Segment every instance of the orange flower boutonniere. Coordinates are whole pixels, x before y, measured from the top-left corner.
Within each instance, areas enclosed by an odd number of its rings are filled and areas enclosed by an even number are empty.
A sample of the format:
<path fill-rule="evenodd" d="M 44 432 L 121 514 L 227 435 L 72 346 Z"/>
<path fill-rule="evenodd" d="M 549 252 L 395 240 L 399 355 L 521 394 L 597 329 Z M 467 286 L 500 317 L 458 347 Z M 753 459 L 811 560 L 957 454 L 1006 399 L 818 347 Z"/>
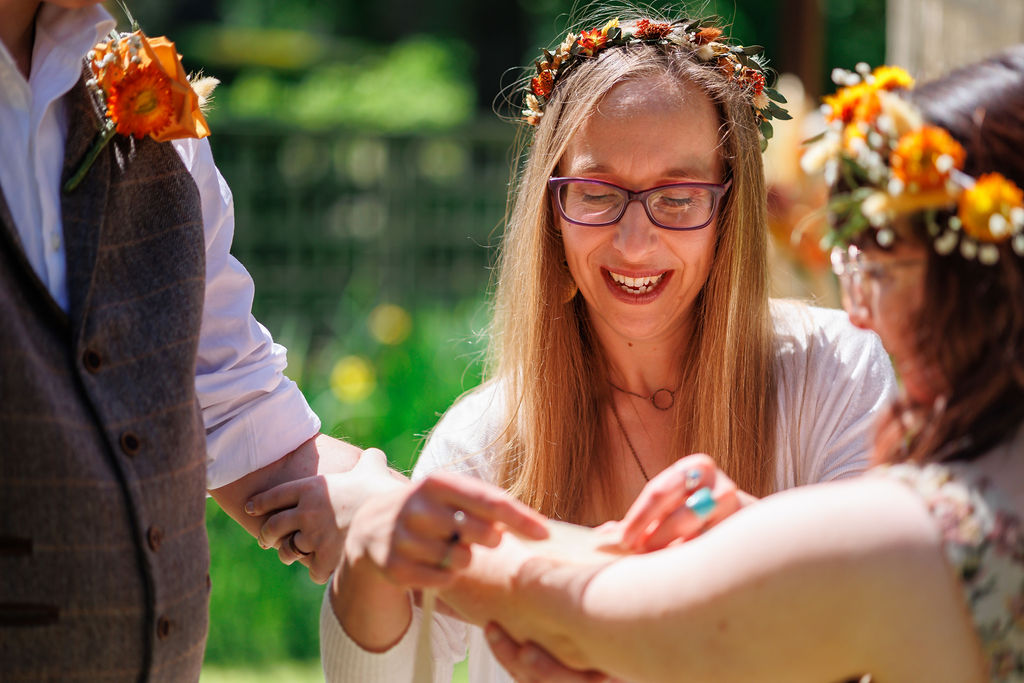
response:
<path fill-rule="evenodd" d="M 148 136 L 158 142 L 184 138 L 203 138 L 211 133 L 202 111 L 219 81 L 210 77 L 190 79 L 186 74 L 173 42 L 164 37 L 149 38 L 137 30 L 129 34 L 114 34 L 108 41 L 97 44 L 86 57 L 93 76 L 87 83 L 105 107 L 104 118 L 99 135 L 77 171 L 65 184 L 64 191 L 69 193 L 76 188 L 103 148 L 115 134 L 142 138 Z"/>

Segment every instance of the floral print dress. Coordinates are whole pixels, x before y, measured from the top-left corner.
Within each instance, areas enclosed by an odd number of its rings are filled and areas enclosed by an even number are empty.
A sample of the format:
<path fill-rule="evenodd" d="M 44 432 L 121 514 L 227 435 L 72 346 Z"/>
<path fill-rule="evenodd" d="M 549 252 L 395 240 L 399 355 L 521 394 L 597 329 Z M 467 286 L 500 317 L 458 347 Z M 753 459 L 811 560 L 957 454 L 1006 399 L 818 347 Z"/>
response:
<path fill-rule="evenodd" d="M 878 468 L 879 475 L 893 477 L 909 485 L 923 497 L 943 537 L 946 556 L 959 579 L 987 662 L 991 681 L 1024 682 L 1024 531 L 1019 517 L 1008 504 L 999 489 L 965 463 L 933 464 L 922 466 L 902 464 Z"/>

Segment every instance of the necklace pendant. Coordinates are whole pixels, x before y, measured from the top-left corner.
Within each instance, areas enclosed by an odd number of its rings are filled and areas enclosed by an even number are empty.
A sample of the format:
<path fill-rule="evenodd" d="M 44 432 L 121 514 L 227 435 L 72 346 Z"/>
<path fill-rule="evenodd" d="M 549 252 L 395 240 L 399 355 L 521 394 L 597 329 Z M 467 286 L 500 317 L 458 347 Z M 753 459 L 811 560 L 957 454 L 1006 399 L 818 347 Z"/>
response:
<path fill-rule="evenodd" d="M 652 405 L 657 409 L 661 411 L 665 411 L 671 408 L 674 404 L 674 392 L 666 388 L 661 388 L 654 392 L 650 398 Z"/>

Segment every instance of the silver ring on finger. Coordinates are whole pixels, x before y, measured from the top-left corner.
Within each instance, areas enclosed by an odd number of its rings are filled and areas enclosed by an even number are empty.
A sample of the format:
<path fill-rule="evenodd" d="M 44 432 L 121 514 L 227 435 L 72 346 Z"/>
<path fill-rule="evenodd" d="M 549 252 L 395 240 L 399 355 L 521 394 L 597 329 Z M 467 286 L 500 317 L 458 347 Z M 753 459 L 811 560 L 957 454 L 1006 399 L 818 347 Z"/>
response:
<path fill-rule="evenodd" d="M 698 489 L 703 477 L 701 470 L 697 468 L 690 468 L 684 472 L 684 489 L 688 492 L 694 491 Z"/>
<path fill-rule="evenodd" d="M 458 544 L 461 540 L 461 527 L 466 523 L 466 513 L 460 509 L 453 512 L 453 518 L 454 528 L 447 540 L 450 545 Z"/>

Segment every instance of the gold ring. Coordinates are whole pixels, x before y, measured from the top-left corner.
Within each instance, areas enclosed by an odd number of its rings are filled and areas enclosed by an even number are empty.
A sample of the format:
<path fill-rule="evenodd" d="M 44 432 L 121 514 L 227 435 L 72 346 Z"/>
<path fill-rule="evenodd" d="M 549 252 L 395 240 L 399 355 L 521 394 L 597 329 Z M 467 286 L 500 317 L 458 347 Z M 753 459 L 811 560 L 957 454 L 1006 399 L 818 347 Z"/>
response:
<path fill-rule="evenodd" d="M 452 543 L 447 544 L 445 553 L 441 560 L 437 566 L 441 571 L 448 570 L 451 566 L 453 549 L 455 544 Z"/>

